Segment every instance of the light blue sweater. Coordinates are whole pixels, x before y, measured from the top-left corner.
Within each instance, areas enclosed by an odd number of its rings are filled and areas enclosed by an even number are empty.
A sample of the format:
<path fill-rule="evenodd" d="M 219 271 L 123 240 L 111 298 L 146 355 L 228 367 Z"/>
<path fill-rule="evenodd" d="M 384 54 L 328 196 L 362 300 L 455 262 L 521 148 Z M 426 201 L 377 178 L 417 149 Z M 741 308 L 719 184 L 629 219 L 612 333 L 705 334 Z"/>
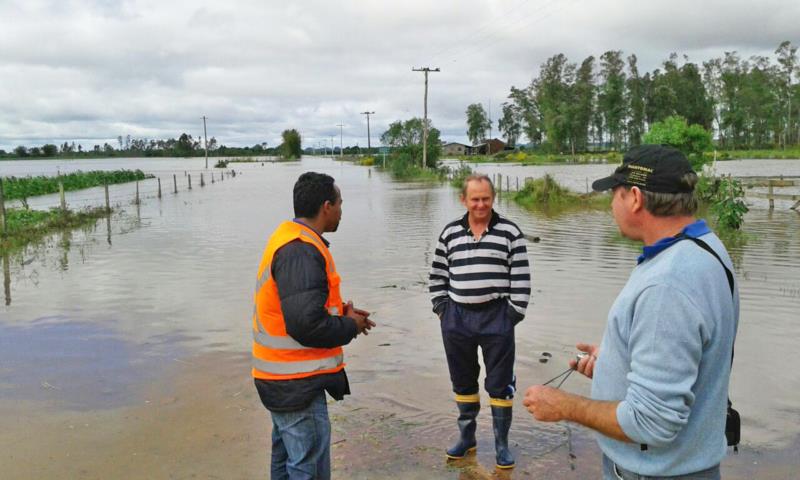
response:
<path fill-rule="evenodd" d="M 732 349 L 738 324 L 739 310 L 738 288 L 732 300 L 725 272 L 717 259 L 690 240 L 675 242 L 665 239 L 645 249 L 640 261 L 610 310 L 592 385 L 592 399 L 620 401 L 616 414 L 621 428 L 634 443 L 620 442 L 598 434 L 600 448 L 613 461 L 623 468 L 643 475 L 664 476 L 680 475 L 707 469 L 719 463 L 726 453 L 725 424 Z M 732 272 L 733 266 L 722 243 L 701 220 L 683 230 L 687 235 L 700 238 L 715 250 Z M 649 446 L 643 452 L 641 444 Z"/>

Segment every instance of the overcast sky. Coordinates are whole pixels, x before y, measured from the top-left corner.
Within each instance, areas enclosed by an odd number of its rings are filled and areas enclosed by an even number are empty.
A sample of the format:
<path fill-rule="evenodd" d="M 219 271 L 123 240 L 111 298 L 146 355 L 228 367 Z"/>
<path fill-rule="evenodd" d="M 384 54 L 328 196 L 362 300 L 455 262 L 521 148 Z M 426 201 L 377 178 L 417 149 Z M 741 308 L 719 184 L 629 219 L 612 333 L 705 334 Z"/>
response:
<path fill-rule="evenodd" d="M 782 40 L 800 44 L 800 3 L 796 0 L 528 0 L 276 1 L 62 0 L 0 1 L 0 145 L 0 149 L 75 141 L 87 147 L 115 140 L 118 135 L 140 138 L 174 138 L 183 132 L 202 136 L 202 115 L 208 116 L 208 134 L 227 146 L 280 143 L 280 131 L 293 127 L 302 132 L 305 147 L 339 139 L 339 123 L 343 124 L 344 144 L 367 145 L 365 110 L 377 112 L 371 119 L 373 146 L 391 121 L 423 115 L 423 73 L 411 72 L 412 67 L 440 67 L 442 72 L 430 74 L 429 116 L 446 141 L 466 141 L 465 110 L 470 103 L 482 102 L 495 120 L 511 86 L 526 87 L 546 58 L 562 52 L 573 62 L 614 49 L 638 55 L 641 72 L 655 68 L 673 51 L 698 63 L 734 49 L 745 57 L 754 54 L 771 55 Z"/>

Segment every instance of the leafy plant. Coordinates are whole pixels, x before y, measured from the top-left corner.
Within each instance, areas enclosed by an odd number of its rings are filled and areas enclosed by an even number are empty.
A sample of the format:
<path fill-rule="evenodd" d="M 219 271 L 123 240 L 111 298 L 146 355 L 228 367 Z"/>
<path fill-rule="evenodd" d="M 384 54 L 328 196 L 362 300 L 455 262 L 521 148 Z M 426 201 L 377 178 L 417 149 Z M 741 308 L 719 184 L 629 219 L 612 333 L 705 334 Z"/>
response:
<path fill-rule="evenodd" d="M 140 170 L 119 170 L 115 171 L 94 171 L 84 172 L 80 171 L 58 176 L 16 177 L 3 177 L 3 186 L 6 199 L 24 199 L 34 196 L 51 194 L 59 192 L 59 182 L 62 183 L 65 191 L 79 190 L 98 186 L 125 183 L 154 177 L 151 175 L 147 175 Z"/>

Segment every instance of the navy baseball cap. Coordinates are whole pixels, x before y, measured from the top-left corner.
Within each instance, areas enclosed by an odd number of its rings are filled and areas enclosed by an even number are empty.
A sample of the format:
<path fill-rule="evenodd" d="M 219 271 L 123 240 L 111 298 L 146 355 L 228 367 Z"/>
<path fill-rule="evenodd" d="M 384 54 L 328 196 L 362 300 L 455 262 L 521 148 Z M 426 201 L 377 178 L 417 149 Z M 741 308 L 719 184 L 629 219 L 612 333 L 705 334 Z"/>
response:
<path fill-rule="evenodd" d="M 605 191 L 621 185 L 636 186 L 643 190 L 660 193 L 689 193 L 693 191 L 693 187 L 688 187 L 681 179 L 688 173 L 695 173 L 685 155 L 675 148 L 663 145 L 641 145 L 631 149 L 623 156 L 623 162 L 610 176 L 593 181 L 592 188 L 596 191 Z"/>

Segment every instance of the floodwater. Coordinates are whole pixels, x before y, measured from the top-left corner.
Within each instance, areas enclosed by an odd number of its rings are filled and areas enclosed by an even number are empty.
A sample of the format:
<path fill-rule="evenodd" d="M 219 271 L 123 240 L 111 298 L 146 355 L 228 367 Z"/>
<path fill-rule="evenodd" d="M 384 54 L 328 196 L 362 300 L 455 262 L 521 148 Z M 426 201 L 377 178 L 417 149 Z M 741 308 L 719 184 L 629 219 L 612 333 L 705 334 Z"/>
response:
<path fill-rule="evenodd" d="M 270 418 L 259 402 L 249 377 L 250 319 L 255 271 L 268 235 L 279 222 L 291 217 L 291 186 L 301 172 L 314 169 L 334 176 L 343 193 L 343 218 L 339 231 L 328 235 L 343 281 L 343 295 L 371 312 L 379 327 L 345 348 L 353 396 L 329 406 L 333 425 L 334 478 L 598 478 L 600 456 L 589 432 L 581 427 L 537 423 L 523 410 L 519 395 L 511 437 L 519 466 L 511 473 L 495 474 L 488 398 L 479 421 L 479 455 L 466 464 L 445 464 L 442 451 L 455 438 L 455 415 L 438 323 L 431 311 L 425 285 L 432 251 L 442 225 L 462 213 L 456 190 L 446 185 L 395 182 L 376 170 L 320 158 L 305 158 L 300 162 L 231 164 L 239 175 L 212 182 L 202 159 L 160 159 L 0 162 L 0 175 L 44 174 L 82 169 L 139 168 L 162 178 L 163 199 L 156 198 L 156 180 L 140 182 L 141 205 L 131 205 L 135 185 L 111 186 L 112 202 L 120 207 L 110 221 L 101 220 L 92 228 L 63 233 L 4 259 L 5 306 L 0 307 L 0 470 L 3 478 L 251 478 L 267 475 Z M 800 334 L 797 312 L 800 306 L 800 216 L 781 201 L 771 213 L 755 200 L 745 222 L 746 237 L 731 244 L 743 304 L 730 395 L 743 418 L 742 452 L 723 461 L 724 478 L 791 478 L 799 463 L 800 371 L 792 367 L 791 356 Z M 527 319 L 517 327 L 517 377 L 520 390 L 561 373 L 579 341 L 600 342 L 606 313 L 635 263 L 638 247 L 620 239 L 608 212 L 574 212 L 553 216 L 527 211 L 502 198 L 495 207 L 542 241 L 528 245 L 533 267 L 533 296 Z M 570 188 L 583 192 L 586 181 L 610 173 L 612 165 L 571 165 L 552 167 L 479 165 L 478 170 L 522 178 L 550 173 Z M 760 161 L 718 162 L 717 172 L 744 175 L 800 175 L 800 161 Z M 66 194 L 70 206 L 101 205 L 104 201 L 101 188 Z M 574 375 L 562 387 L 578 394 L 589 393 L 589 381 Z M 56 195 L 29 200 L 32 208 L 57 205 Z M 553 354 L 549 363 L 539 363 L 543 351 Z M 172 194 L 174 173 L 180 193 Z M 207 186 L 198 186 L 201 171 Z M 186 190 L 190 173 L 194 189 Z"/>

